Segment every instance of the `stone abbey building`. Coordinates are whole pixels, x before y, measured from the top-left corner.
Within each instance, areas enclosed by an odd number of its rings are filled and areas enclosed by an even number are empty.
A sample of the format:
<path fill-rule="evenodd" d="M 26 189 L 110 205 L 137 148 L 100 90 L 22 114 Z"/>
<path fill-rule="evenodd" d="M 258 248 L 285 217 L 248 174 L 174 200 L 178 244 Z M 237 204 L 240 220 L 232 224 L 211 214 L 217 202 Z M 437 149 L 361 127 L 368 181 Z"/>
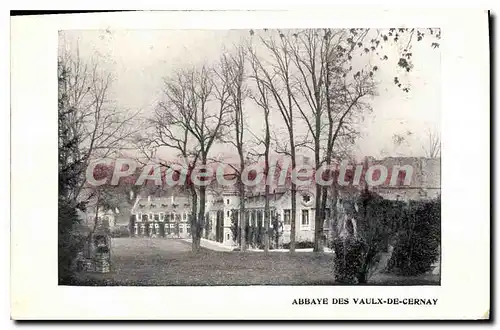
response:
<path fill-rule="evenodd" d="M 138 197 L 132 209 L 134 235 L 141 237 L 175 237 L 186 238 L 190 236 L 190 220 L 191 205 L 189 196 L 178 193 L 168 197 Z M 397 157 L 389 157 L 381 160 L 368 158 L 366 162 L 367 166 L 378 165 L 383 165 L 390 170 L 396 166 L 402 166 L 409 165 L 413 168 L 412 179 L 408 185 L 381 185 L 370 189 L 386 199 L 406 201 L 437 198 L 440 194 L 440 159 Z M 240 223 L 239 207 L 240 197 L 235 187 L 223 187 L 219 189 L 207 190 L 205 225 L 203 224 L 202 237 L 228 245 L 234 245 L 233 234 L 233 222 Z M 313 241 L 314 237 L 315 201 L 315 187 L 312 185 L 298 188 L 296 200 L 296 241 Z M 280 239 L 281 243 L 286 243 L 290 241 L 291 224 L 292 219 L 291 208 L 291 194 L 290 189 L 283 187 L 275 187 L 271 189 L 269 199 L 271 219 L 279 223 Z M 245 203 L 246 223 L 255 228 L 264 227 L 264 219 L 265 197 L 262 188 L 246 192 Z M 345 187 L 338 191 L 339 199 L 352 197 L 363 187 Z M 334 207 L 339 211 L 339 204 L 334 206 L 327 204 L 325 212 L 324 235 L 328 236 L 330 214 Z M 403 175 L 401 182 L 405 179 Z"/>
<path fill-rule="evenodd" d="M 190 203 L 188 198 L 183 196 L 157 197 L 138 197 L 132 209 L 133 234 L 137 237 L 178 237 L 185 238 L 189 236 L 191 231 L 189 218 L 190 212 Z"/>

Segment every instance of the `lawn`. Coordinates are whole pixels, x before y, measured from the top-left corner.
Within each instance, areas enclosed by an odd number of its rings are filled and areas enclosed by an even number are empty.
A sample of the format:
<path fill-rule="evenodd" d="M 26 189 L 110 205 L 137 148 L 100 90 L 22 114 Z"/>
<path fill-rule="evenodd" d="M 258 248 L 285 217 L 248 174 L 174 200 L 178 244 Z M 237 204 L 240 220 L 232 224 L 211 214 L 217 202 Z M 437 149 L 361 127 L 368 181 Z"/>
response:
<path fill-rule="evenodd" d="M 267 255 L 260 252 L 222 252 L 203 249 L 199 254 L 192 254 L 190 244 L 178 239 L 116 238 L 112 240 L 111 272 L 103 274 L 93 273 L 78 273 L 74 285 L 113 285 L 128 286 L 132 285 L 149 286 L 244 285 L 334 285 L 333 260 L 332 254 L 318 254 L 311 252 L 304 252 L 292 254 L 280 252 L 271 252 Z M 374 279 L 373 284 L 380 285 L 414 285 L 437 284 L 435 277 L 404 278 L 385 275 Z"/>

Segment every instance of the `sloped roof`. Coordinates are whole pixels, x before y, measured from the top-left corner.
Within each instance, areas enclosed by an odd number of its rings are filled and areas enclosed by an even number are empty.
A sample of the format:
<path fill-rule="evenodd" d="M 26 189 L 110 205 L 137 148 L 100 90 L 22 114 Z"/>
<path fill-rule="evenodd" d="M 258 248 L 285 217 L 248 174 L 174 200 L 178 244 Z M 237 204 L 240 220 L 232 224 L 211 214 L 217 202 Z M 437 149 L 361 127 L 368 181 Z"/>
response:
<path fill-rule="evenodd" d="M 137 200 L 132 210 L 133 213 L 137 213 L 142 212 L 146 213 L 151 212 L 155 213 L 160 212 L 170 212 L 188 209 L 190 206 L 190 202 L 188 196 L 177 196 L 173 197 L 151 197 L 150 199 L 142 197 Z"/>

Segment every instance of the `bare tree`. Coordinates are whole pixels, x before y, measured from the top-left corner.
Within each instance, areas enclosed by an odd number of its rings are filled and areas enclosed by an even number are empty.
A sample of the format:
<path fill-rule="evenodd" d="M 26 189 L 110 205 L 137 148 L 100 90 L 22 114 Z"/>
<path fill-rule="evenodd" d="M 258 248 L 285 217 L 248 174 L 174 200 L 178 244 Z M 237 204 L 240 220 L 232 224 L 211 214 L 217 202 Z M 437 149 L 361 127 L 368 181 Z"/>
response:
<path fill-rule="evenodd" d="M 296 72 L 293 76 L 294 86 L 292 97 L 296 107 L 299 111 L 303 121 L 307 124 L 308 132 L 312 137 L 313 141 L 313 148 L 316 171 L 320 168 L 321 164 L 320 159 L 320 147 L 322 124 L 323 110 L 324 78 L 325 66 L 322 60 L 326 57 L 321 54 L 325 51 L 325 42 L 326 38 L 319 36 L 320 31 L 310 29 L 294 33 L 286 33 L 281 32 L 282 38 L 289 46 L 290 53 Z M 315 228 L 314 251 L 319 251 L 319 247 L 321 232 L 320 221 L 322 218 L 322 211 L 320 207 L 321 196 L 322 190 L 320 185 L 317 181 L 315 192 Z"/>
<path fill-rule="evenodd" d="M 287 131 L 288 141 L 287 146 L 277 142 L 277 152 L 291 157 L 291 164 L 292 168 L 296 168 L 296 154 L 298 145 L 296 139 L 294 128 L 295 114 L 293 95 L 292 66 L 292 60 L 288 43 L 284 40 L 284 36 L 281 32 L 277 41 L 273 34 L 264 34 L 258 37 L 259 44 L 267 51 L 266 55 L 271 61 L 264 61 L 264 55 L 253 53 L 252 57 L 255 64 L 258 69 L 257 74 L 252 77 L 269 91 L 277 109 L 279 110 Z M 291 220 L 290 251 L 292 254 L 295 250 L 296 230 L 296 203 L 297 187 L 296 183 L 292 180 L 291 185 Z"/>
<path fill-rule="evenodd" d="M 276 42 L 272 37 L 266 39 L 262 38 L 264 44 L 270 51 L 276 64 L 271 64 L 272 72 L 284 81 L 284 90 L 289 91 L 289 96 L 293 103 L 289 108 L 297 110 L 298 116 L 306 125 L 307 130 L 306 139 L 301 143 L 294 145 L 308 148 L 314 152 L 315 166 L 317 172 L 325 161 L 329 166 L 334 154 L 334 149 L 341 141 L 346 143 L 348 136 L 353 143 L 353 137 L 357 133 L 353 125 L 354 112 L 364 109 L 361 103 L 361 98 L 373 94 L 373 82 L 369 81 L 373 75 L 373 71 L 350 73 L 346 66 L 350 64 L 352 52 L 345 51 L 346 38 L 349 34 L 346 30 L 318 29 L 308 29 L 297 31 L 277 31 L 280 42 Z M 326 199 L 327 190 L 316 181 L 315 188 L 315 251 L 321 251 L 321 241 L 326 204 L 321 202 Z M 272 79 L 268 73 L 261 75 L 267 78 L 267 86 L 271 86 Z M 322 147 L 323 142 L 327 144 L 326 148 Z"/>
<path fill-rule="evenodd" d="M 229 110 L 229 94 L 226 84 L 220 84 L 214 77 L 214 70 L 204 65 L 199 68 L 180 69 L 171 77 L 165 79 L 165 88 L 164 93 L 167 99 L 167 107 L 164 112 L 165 118 L 159 118 L 163 132 L 167 132 L 168 138 L 161 142 L 165 145 L 181 151 L 186 155 L 194 156 L 195 162 L 191 162 L 191 167 L 195 164 L 207 166 L 209 158 L 209 152 L 215 141 L 219 140 L 224 135 L 229 122 L 228 114 Z M 198 251 L 200 247 L 200 242 L 205 216 L 206 192 L 207 186 L 202 184 L 197 188 L 199 199 L 198 215 L 192 224 L 193 251 Z M 191 189 L 193 200 L 193 215 L 195 212 L 196 196 Z M 207 168 L 202 168 L 203 173 Z"/>
<path fill-rule="evenodd" d="M 265 198 L 264 223 L 264 251 L 268 253 L 270 245 L 270 239 L 269 235 L 270 229 L 270 204 L 269 200 L 270 188 L 268 179 L 270 168 L 271 134 L 270 119 L 270 109 L 271 111 L 270 103 L 271 91 L 263 81 L 257 78 L 260 74 L 260 70 L 256 55 L 253 49 L 250 48 L 250 61 L 254 79 L 256 83 L 257 91 L 256 93 L 251 93 L 251 97 L 254 101 L 263 111 L 265 125 L 264 126 L 264 133 L 262 138 L 253 134 L 258 144 L 264 147 L 264 153 L 254 153 L 255 156 L 264 158 Z"/>
<path fill-rule="evenodd" d="M 429 129 L 427 133 L 427 138 L 428 140 L 426 146 L 424 143 L 423 147 L 425 154 L 426 157 L 431 158 L 439 158 L 441 154 L 441 142 L 439 134 Z"/>
<path fill-rule="evenodd" d="M 71 169 L 74 183 L 72 188 L 65 192 L 67 196 L 73 203 L 86 202 L 93 197 L 92 193 L 81 194 L 86 188 L 85 172 L 90 162 L 95 159 L 108 157 L 131 142 L 131 138 L 136 131 L 134 127 L 134 121 L 139 112 L 131 113 L 116 109 L 109 97 L 109 90 L 112 83 L 111 75 L 101 70 L 96 60 L 89 64 L 81 59 L 78 50 L 74 53 L 67 52 L 61 53 L 58 59 L 59 93 L 59 143 L 60 173 Z M 69 142 L 76 143 L 76 148 L 70 150 L 64 146 Z M 77 169 L 71 164 L 79 164 Z"/>
<path fill-rule="evenodd" d="M 352 60 L 367 54 L 376 59 L 382 51 L 382 43 L 391 43 L 396 46 L 403 46 L 397 66 L 408 72 L 412 70 L 412 40 L 422 41 L 424 33 L 421 29 L 401 29 L 378 30 L 364 29 L 319 29 L 283 32 L 278 31 L 281 40 L 287 44 L 293 61 L 292 71 L 293 91 L 292 96 L 295 105 L 308 129 L 308 135 L 312 137 L 310 149 L 314 152 L 317 171 L 322 163 L 329 165 L 334 157 L 342 154 L 347 144 L 353 144 L 357 135 L 356 120 L 371 107 L 364 100 L 375 94 L 375 84 L 373 78 L 379 67 L 367 60 L 362 68 L 352 69 L 356 63 Z M 315 246 L 315 251 L 319 251 L 325 217 L 327 190 L 316 183 Z M 403 84 L 398 77 L 394 77 L 394 83 L 405 92 L 409 92 L 409 87 Z M 439 31 L 429 29 L 430 35 L 436 33 L 436 39 L 440 37 Z M 388 59 L 386 55 L 380 55 L 380 62 Z M 322 151 L 321 143 L 326 142 L 326 150 Z M 440 45 L 435 42 L 431 45 L 435 48 Z"/>
<path fill-rule="evenodd" d="M 356 127 L 356 120 L 364 113 L 371 110 L 370 105 L 363 100 L 376 94 L 376 85 L 372 78 L 378 67 L 372 66 L 351 74 L 352 69 L 349 58 L 352 57 L 352 51 L 346 51 L 346 47 L 342 45 L 346 37 L 343 33 L 336 42 L 335 48 L 330 46 L 331 39 L 327 39 L 327 51 L 324 55 L 325 71 L 325 101 L 327 117 L 326 149 L 324 153 L 324 162 L 329 168 L 334 160 L 338 161 L 347 158 L 350 147 L 353 145 L 358 134 Z M 335 223 L 336 215 L 336 208 L 339 185 L 334 183 L 331 187 L 331 194 L 332 216 L 331 220 Z M 326 209 L 328 196 L 327 187 L 323 187 L 321 206 L 323 213 L 319 225 L 323 226 L 325 218 L 324 210 Z"/>
<path fill-rule="evenodd" d="M 221 103 L 226 102 L 230 111 L 230 116 L 234 130 L 234 135 L 225 142 L 234 146 L 237 150 L 239 161 L 239 167 L 232 166 L 238 176 L 236 176 L 239 195 L 239 223 L 240 227 L 239 242 L 241 251 L 246 251 L 246 237 L 245 233 L 246 227 L 245 194 L 245 186 L 242 179 L 242 175 L 245 165 L 244 133 L 247 128 L 245 122 L 243 104 L 246 94 L 244 82 L 245 76 L 245 49 L 241 46 L 236 48 L 235 54 L 224 53 L 221 57 L 219 69 L 216 72 L 220 82 L 227 88 L 227 101 L 222 100 L 226 95 L 220 94 L 219 99 Z"/>
<path fill-rule="evenodd" d="M 90 162 L 94 159 L 108 156 L 125 145 L 134 132 L 133 122 L 136 115 L 125 112 L 118 112 L 113 106 L 109 99 L 109 89 L 112 82 L 111 76 L 102 71 L 97 62 L 87 63 L 81 58 L 77 48 L 76 52 L 62 51 L 58 54 L 58 164 L 59 209 L 58 226 L 58 243 L 59 281 L 66 281 L 72 274 L 71 266 L 76 256 L 76 251 L 80 251 L 88 237 L 74 232 L 75 225 L 81 221 L 76 210 L 85 211 L 89 203 L 95 202 L 96 213 L 101 200 L 97 188 L 86 186 L 85 174 Z"/>
<path fill-rule="evenodd" d="M 180 170 L 176 169 L 175 165 L 187 166 L 185 176 L 190 175 L 198 162 L 199 152 L 189 141 L 189 130 L 183 125 L 182 120 L 178 115 L 188 101 L 186 92 L 176 93 L 171 90 L 164 90 L 165 94 L 166 100 L 160 102 L 155 110 L 154 116 L 148 120 L 149 125 L 152 131 L 146 136 L 141 138 L 139 142 L 139 148 L 147 160 L 160 160 L 155 157 L 156 150 L 162 147 L 167 147 L 177 151 L 182 158 L 183 164 L 179 164 L 164 162 L 160 161 L 161 165 L 175 173 L 181 178 L 183 174 Z M 183 183 L 179 182 L 189 191 L 191 198 L 191 213 L 190 218 L 191 226 L 192 248 L 194 252 L 198 251 L 199 246 L 197 226 L 198 196 L 194 185 L 190 179 Z"/>

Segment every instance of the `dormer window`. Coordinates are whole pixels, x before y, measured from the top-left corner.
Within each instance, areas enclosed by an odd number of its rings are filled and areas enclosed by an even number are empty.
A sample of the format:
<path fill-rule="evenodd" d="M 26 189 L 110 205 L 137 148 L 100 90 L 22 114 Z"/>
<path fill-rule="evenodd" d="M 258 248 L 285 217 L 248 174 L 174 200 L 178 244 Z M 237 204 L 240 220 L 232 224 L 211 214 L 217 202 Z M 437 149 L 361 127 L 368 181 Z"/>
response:
<path fill-rule="evenodd" d="M 162 203 L 161 206 L 162 208 L 166 208 L 169 206 L 166 204 Z"/>

